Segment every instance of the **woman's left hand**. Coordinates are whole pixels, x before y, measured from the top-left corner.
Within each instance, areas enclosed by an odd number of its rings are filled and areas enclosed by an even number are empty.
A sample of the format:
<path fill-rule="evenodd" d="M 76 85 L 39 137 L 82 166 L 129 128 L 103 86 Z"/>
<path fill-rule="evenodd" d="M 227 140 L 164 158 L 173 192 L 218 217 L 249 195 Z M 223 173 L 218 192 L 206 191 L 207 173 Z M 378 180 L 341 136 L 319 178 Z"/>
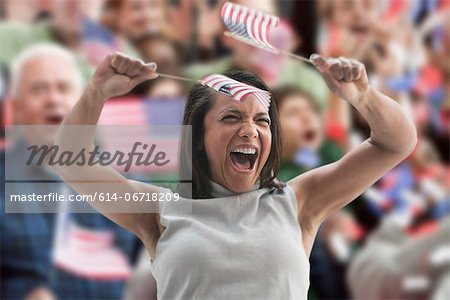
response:
<path fill-rule="evenodd" d="M 364 97 L 369 88 L 368 79 L 364 65 L 356 60 L 344 58 L 325 58 L 317 54 L 312 54 L 310 60 L 317 69 L 324 79 L 327 85 L 332 92 L 339 97 L 347 101 L 352 105 L 356 105 L 360 99 Z"/>

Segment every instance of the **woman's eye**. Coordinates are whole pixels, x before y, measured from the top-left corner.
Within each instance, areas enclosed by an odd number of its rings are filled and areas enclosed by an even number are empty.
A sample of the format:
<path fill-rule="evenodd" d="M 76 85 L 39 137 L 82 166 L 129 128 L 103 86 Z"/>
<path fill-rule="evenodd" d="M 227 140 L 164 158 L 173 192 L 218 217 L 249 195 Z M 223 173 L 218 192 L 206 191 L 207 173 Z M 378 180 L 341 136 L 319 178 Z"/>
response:
<path fill-rule="evenodd" d="M 231 120 L 231 121 L 239 119 L 237 118 L 239 117 L 232 115 L 227 115 L 229 116 L 225 116 L 221 119 L 224 121 Z"/>
<path fill-rule="evenodd" d="M 263 119 L 259 119 L 258 122 L 267 123 L 265 124 L 270 125 L 270 120 L 266 118 L 261 118 Z"/>

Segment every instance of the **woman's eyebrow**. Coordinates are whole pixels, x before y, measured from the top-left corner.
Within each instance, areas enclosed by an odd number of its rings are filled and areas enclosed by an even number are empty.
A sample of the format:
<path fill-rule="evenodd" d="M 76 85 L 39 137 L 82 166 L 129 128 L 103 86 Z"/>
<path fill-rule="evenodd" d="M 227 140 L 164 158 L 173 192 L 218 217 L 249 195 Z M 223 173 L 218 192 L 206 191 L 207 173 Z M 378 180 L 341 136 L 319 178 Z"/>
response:
<path fill-rule="evenodd" d="M 265 112 L 262 112 L 258 113 L 254 116 L 257 117 L 265 116 L 269 117 L 269 114 Z"/>
<path fill-rule="evenodd" d="M 237 109 L 233 108 L 227 108 L 222 111 L 220 112 L 223 113 L 232 113 L 239 114 L 240 116 L 241 112 L 241 111 Z"/>
<path fill-rule="evenodd" d="M 242 115 L 242 113 L 239 109 L 233 108 L 226 108 L 220 112 L 220 114 L 231 113 L 237 114 L 238 115 Z M 266 112 L 262 112 L 255 114 L 255 118 L 262 117 L 260 116 L 270 117 L 268 113 Z"/>

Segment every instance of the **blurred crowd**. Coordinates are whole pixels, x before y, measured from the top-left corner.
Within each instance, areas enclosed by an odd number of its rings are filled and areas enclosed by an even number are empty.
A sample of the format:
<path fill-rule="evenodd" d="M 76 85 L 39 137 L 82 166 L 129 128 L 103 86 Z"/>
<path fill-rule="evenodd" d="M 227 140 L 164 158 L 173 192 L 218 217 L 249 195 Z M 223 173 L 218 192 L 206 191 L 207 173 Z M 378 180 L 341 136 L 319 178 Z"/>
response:
<path fill-rule="evenodd" d="M 413 153 L 351 204 L 323 224 L 318 234 L 310 259 L 310 299 L 450 299 L 450 0 L 319 0 L 315 1 L 235 0 L 239 4 L 279 16 L 282 22 L 270 34 L 270 42 L 280 49 L 306 57 L 316 52 L 331 57 L 348 57 L 364 62 L 372 85 L 400 103 L 412 116 L 418 131 L 419 142 Z M 0 0 L 0 80 L 1 116 L 4 125 L 58 125 L 75 103 L 96 67 L 108 53 L 119 51 L 147 62 L 156 62 L 159 73 L 199 79 L 204 75 L 235 69 L 253 71 L 273 89 L 281 122 L 283 158 L 279 179 L 286 181 L 313 168 L 336 161 L 354 146 L 370 136 L 368 124 L 348 103 L 330 94 L 322 79 L 312 66 L 301 61 L 264 51 L 225 36 L 220 14 L 222 0 Z M 1 227 L 1 299 L 18 299 L 152 299 L 156 297 L 156 288 L 151 275 L 150 260 L 139 241 L 98 214 L 5 214 L 2 198 Z M 154 124 L 179 124 L 182 106 L 190 89 L 184 81 L 161 77 L 141 84 L 124 97 L 112 99 L 106 104 L 103 124 L 119 125 Z M 70 261 L 85 254 L 79 251 L 70 256 L 51 255 L 58 246 L 55 237 L 62 228 L 68 228 L 71 239 L 92 245 L 94 255 L 98 245 L 112 253 L 107 261 L 100 251 L 97 259 Z M 134 105 L 127 116 L 107 113 L 116 107 L 122 112 Z M 9 147 L 3 127 L 1 145 L 7 152 Z M 93 263 L 97 271 L 81 267 Z M 152 109 L 165 114 L 152 114 Z"/>

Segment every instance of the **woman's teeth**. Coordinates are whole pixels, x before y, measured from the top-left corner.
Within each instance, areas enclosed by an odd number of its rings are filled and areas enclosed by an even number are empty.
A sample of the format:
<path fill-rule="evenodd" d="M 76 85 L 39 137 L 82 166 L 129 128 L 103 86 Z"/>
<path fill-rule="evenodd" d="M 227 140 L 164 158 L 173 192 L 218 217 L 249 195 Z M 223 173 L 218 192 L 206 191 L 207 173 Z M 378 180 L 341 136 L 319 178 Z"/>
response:
<path fill-rule="evenodd" d="M 237 153 L 250 154 L 254 154 L 256 153 L 256 149 L 254 148 L 238 148 L 231 151 L 232 152 Z"/>

